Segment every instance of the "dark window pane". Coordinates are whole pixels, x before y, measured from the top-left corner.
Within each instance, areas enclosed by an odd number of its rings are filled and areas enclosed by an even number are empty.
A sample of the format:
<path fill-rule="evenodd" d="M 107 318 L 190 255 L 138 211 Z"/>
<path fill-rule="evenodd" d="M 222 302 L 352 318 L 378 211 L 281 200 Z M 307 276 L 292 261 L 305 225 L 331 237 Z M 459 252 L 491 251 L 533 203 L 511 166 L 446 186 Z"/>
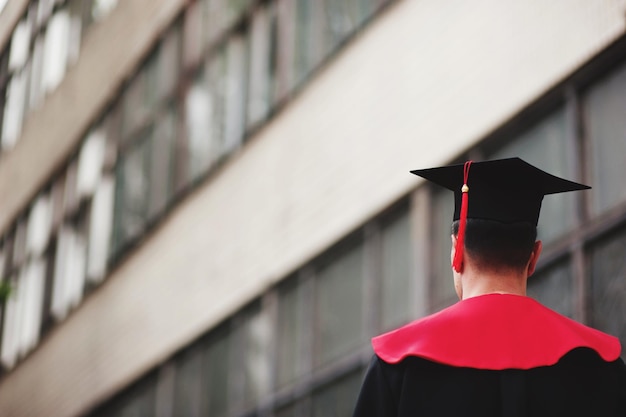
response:
<path fill-rule="evenodd" d="M 403 215 L 384 227 L 382 231 L 382 324 L 384 329 L 389 329 L 409 320 L 411 313 L 412 291 L 411 278 L 411 249 L 409 217 L 407 213 L 403 213 Z"/>
<path fill-rule="evenodd" d="M 433 195 L 432 204 L 432 250 L 433 252 L 431 270 L 431 292 L 433 299 L 432 307 L 436 310 L 451 304 L 458 299 L 454 288 L 450 254 L 451 252 L 451 228 L 454 211 L 454 194 L 447 190 L 438 189 Z"/>
<path fill-rule="evenodd" d="M 362 373 L 359 371 L 350 374 L 326 386 L 314 393 L 313 398 L 313 417 L 348 417 L 352 415 L 362 380 Z"/>
<path fill-rule="evenodd" d="M 146 223 L 149 198 L 149 165 L 150 161 L 149 148 L 149 141 L 144 138 L 127 151 L 120 159 L 117 167 L 116 178 L 116 187 L 114 221 L 114 241 L 115 253 L 124 244 L 141 233 Z"/>
<path fill-rule="evenodd" d="M 574 311 L 574 293 L 573 278 L 569 261 L 560 263 L 537 273 L 530 277 L 528 281 L 528 295 L 548 307 L 573 319 Z"/>
<path fill-rule="evenodd" d="M 203 390 L 203 375 L 202 371 L 203 359 L 202 350 L 197 346 L 183 353 L 177 361 L 176 365 L 174 391 L 174 415 L 184 417 L 196 417 L 200 416 L 201 398 L 206 394 Z"/>
<path fill-rule="evenodd" d="M 512 157 L 519 157 L 532 164 L 554 175 L 570 178 L 573 171 L 572 162 L 569 157 L 567 135 L 566 117 L 564 109 L 560 109 L 520 135 L 493 154 L 489 155 L 489 159 L 494 159 Z M 538 238 L 548 242 L 560 236 L 574 227 L 576 198 L 575 193 L 564 193 L 546 196 L 543 201 L 538 226 Z"/>
<path fill-rule="evenodd" d="M 171 106 L 164 111 L 157 120 L 156 128 L 152 138 L 150 161 L 150 203 L 148 207 L 148 215 L 151 219 L 161 214 L 165 209 L 172 195 L 174 173 L 173 156 L 175 152 L 177 128 L 178 114 L 175 107 Z"/>
<path fill-rule="evenodd" d="M 590 248 L 589 255 L 590 262 L 589 267 L 589 275 L 592 305 L 591 312 L 591 324 L 601 330 L 609 333 L 620 338 L 622 345 L 626 345 L 626 256 L 626 229 L 621 229 L 618 233 L 610 236 L 595 244 Z"/>
<path fill-rule="evenodd" d="M 318 279 L 316 285 L 317 346 L 316 365 L 322 365 L 341 356 L 359 345 L 363 340 L 363 327 L 362 323 L 363 311 L 363 252 L 361 244 L 344 254 L 319 272 Z"/>
<path fill-rule="evenodd" d="M 303 339 L 302 337 L 303 319 L 302 293 L 300 285 L 294 277 L 279 291 L 277 342 L 277 381 L 279 388 L 292 382 L 302 374 L 303 366 L 303 359 L 301 355 Z"/>
<path fill-rule="evenodd" d="M 591 153 L 592 190 L 590 190 L 592 197 L 592 209 L 594 214 L 602 212 L 626 200 L 626 189 L 623 185 L 623 179 L 626 175 L 626 164 L 624 164 L 624 156 L 626 152 L 626 142 L 624 135 L 626 128 L 626 66 L 623 66 L 598 83 L 590 90 L 585 99 L 587 130 Z"/>
<path fill-rule="evenodd" d="M 229 367 L 229 360 L 231 360 L 229 353 L 229 348 L 231 347 L 229 331 L 222 329 L 212 336 L 213 337 L 208 346 L 206 364 L 208 396 L 208 404 L 205 404 L 206 410 L 204 414 L 214 417 L 221 417 L 226 416 L 229 406 L 229 399 L 231 379 L 231 373 Z"/>

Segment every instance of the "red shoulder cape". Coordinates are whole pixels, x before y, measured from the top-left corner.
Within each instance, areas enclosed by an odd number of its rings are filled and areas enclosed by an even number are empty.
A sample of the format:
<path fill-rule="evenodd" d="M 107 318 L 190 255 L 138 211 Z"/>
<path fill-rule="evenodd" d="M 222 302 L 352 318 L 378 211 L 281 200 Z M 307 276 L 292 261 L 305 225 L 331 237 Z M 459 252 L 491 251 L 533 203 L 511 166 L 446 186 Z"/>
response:
<path fill-rule="evenodd" d="M 448 308 L 388 333 L 374 338 L 372 342 L 375 353 L 386 363 L 396 363 L 408 356 L 417 356 L 436 362 L 453 366 L 495 370 L 510 369 L 526 369 L 553 365 L 568 352 L 581 346 L 595 350 L 605 361 L 614 361 L 620 356 L 621 346 L 617 338 L 580 324 L 551 310 L 529 297 L 500 294 L 489 294 L 463 300 Z"/>

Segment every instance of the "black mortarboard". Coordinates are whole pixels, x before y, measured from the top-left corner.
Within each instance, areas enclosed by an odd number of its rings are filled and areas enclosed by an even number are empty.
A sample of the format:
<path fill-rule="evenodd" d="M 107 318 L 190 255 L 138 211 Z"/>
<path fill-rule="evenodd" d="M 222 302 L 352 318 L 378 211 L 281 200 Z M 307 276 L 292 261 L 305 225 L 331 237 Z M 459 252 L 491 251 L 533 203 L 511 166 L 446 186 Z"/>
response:
<path fill-rule="evenodd" d="M 531 165 L 519 158 L 511 158 L 479 162 L 469 161 L 463 164 L 411 171 L 412 173 L 453 191 L 455 198 L 455 210 L 453 220 L 461 220 L 462 225 L 457 242 L 462 245 L 464 233 L 463 211 L 466 210 L 466 218 L 490 220 L 505 223 L 527 222 L 537 226 L 542 199 L 545 195 L 578 190 L 589 189 L 590 187 L 554 176 Z M 466 188 L 467 192 L 462 191 Z"/>

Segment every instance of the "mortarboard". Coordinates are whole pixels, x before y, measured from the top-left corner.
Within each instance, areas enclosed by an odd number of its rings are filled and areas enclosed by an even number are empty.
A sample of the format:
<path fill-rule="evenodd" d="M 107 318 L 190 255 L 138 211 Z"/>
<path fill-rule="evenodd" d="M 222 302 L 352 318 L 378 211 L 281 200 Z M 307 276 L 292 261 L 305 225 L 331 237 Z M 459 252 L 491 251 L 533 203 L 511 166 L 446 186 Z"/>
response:
<path fill-rule="evenodd" d="M 587 189 L 591 187 L 551 175 L 518 158 L 505 159 L 477 162 L 469 161 L 463 164 L 416 170 L 410 172 L 455 192 L 455 203 L 454 220 L 460 220 L 456 254 L 453 264 L 455 270 L 460 271 L 463 244 L 466 218 L 491 220 L 503 223 L 527 222 L 537 226 L 541 205 L 544 195 Z"/>

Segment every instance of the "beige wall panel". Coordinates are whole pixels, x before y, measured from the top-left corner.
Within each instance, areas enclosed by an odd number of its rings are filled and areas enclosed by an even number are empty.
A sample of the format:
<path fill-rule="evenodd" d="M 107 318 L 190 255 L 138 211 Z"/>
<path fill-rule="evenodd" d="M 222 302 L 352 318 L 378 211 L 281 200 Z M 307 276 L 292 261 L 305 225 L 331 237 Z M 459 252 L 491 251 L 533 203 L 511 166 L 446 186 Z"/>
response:
<path fill-rule="evenodd" d="M 0 385 L 0 416 L 74 416 L 85 407 L 110 394 L 225 317 L 248 300 L 417 185 L 419 180 L 408 173 L 410 169 L 442 163 L 458 154 L 624 32 L 624 2 L 573 0 L 503 2 L 499 0 L 473 2 L 428 0 L 414 1 L 404 0 L 393 6 L 309 85 L 307 89 L 207 184 L 187 199 L 147 241 L 60 327 Z"/>
<path fill-rule="evenodd" d="M 81 47 L 79 61 L 75 66 L 70 68 L 61 84 L 52 94 L 45 98 L 43 107 L 27 116 L 22 133 L 14 149 L 2 155 L 0 161 L 0 233 L 4 233 L 14 219 L 48 180 L 52 172 L 67 160 L 68 153 L 74 150 L 86 131 L 118 91 L 122 83 L 134 69 L 158 36 L 170 23 L 183 4 L 185 0 L 125 0 L 120 2 L 106 19 L 90 27 Z"/>

